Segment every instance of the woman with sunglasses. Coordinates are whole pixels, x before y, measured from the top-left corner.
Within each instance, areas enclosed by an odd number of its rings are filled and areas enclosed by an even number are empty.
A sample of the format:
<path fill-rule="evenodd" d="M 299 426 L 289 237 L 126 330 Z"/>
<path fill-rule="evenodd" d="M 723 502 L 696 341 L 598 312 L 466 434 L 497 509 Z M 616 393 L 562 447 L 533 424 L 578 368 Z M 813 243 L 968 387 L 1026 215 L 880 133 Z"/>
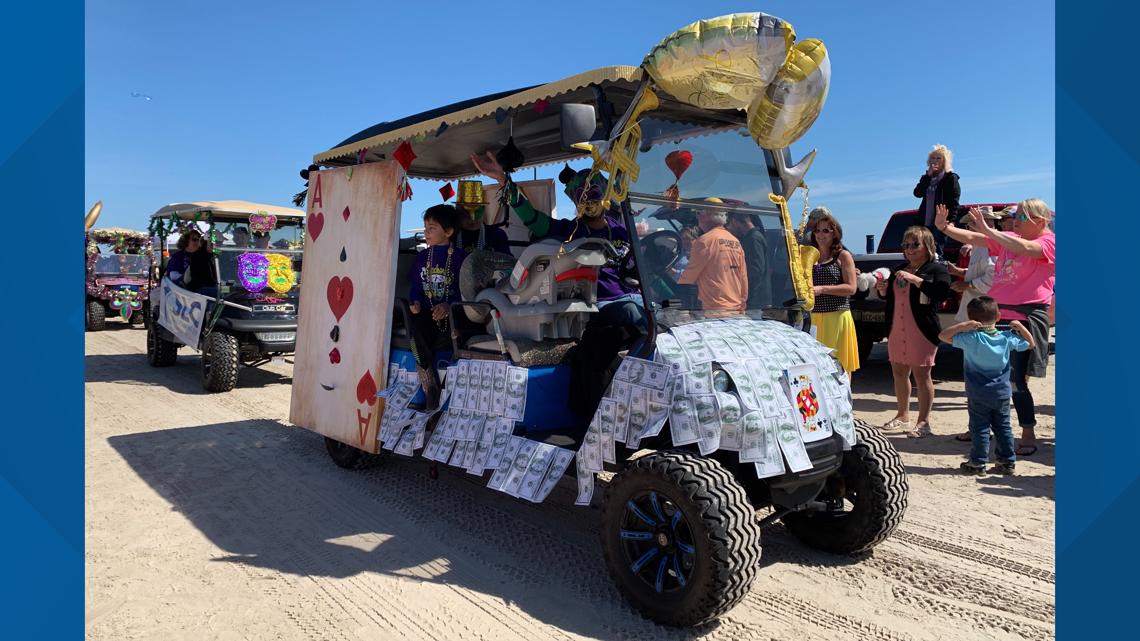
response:
<path fill-rule="evenodd" d="M 1055 235 L 1049 226 L 1054 214 L 1042 200 L 1033 198 L 1022 201 L 1017 205 L 1012 232 L 1001 232 L 982 225 L 982 212 L 974 208 L 968 211 L 977 231 L 963 230 L 949 222 L 949 213 L 945 207 L 938 208 L 936 223 L 943 233 L 965 244 L 988 248 L 990 255 L 996 255 L 995 274 L 988 295 L 996 300 L 1001 311 L 1001 324 L 1017 319 L 1030 331 L 1036 343 L 1033 350 L 1011 354 L 1011 378 L 1013 403 L 1022 432 L 1022 439 L 1016 450 L 1017 456 L 1029 456 L 1037 451 L 1035 430 L 1036 424 L 1034 400 L 1027 384 L 1027 376 L 1045 377 L 1049 354 L 1049 307 L 1053 298 L 1056 272 L 1056 252 Z"/>
<path fill-rule="evenodd" d="M 166 267 L 165 276 L 170 278 L 173 283 L 182 287 L 189 288 L 190 283 L 186 277 L 187 272 L 190 268 L 193 256 L 197 252 L 201 251 L 206 247 L 206 243 L 200 231 L 195 228 L 190 228 L 181 234 L 176 244 L 178 251 L 171 255 Z"/>
<path fill-rule="evenodd" d="M 933 405 L 934 387 L 931 372 L 934 365 L 941 328 L 936 309 L 949 296 L 951 279 L 945 263 L 935 260 L 936 248 L 932 232 L 924 226 L 912 226 L 904 232 L 902 247 L 906 262 L 877 284 L 877 291 L 886 301 L 886 319 L 888 335 L 888 354 L 892 369 L 897 406 L 897 415 L 883 426 L 885 431 L 906 430 L 909 437 L 921 437 L 931 433 L 929 415 Z M 918 415 L 914 428 L 910 428 L 909 413 L 912 373 L 918 393 Z"/>
<path fill-rule="evenodd" d="M 819 250 L 819 256 L 813 268 L 813 284 L 815 304 L 811 316 L 812 323 L 816 330 L 816 340 L 833 349 L 849 376 L 860 367 L 855 326 L 851 315 L 849 297 L 856 292 L 856 269 L 853 256 L 842 244 L 842 229 L 837 220 L 829 212 L 819 216 L 811 236 L 811 244 Z"/>
<path fill-rule="evenodd" d="M 923 218 L 924 225 L 933 232 L 936 246 L 940 254 L 945 242 L 945 237 L 935 224 L 936 206 L 946 206 L 950 212 L 957 214 L 961 192 L 958 175 L 953 171 L 952 164 L 953 156 L 951 150 L 944 145 L 936 144 L 928 155 L 926 172 L 922 175 L 913 192 L 914 197 L 921 199 L 918 211 Z"/>

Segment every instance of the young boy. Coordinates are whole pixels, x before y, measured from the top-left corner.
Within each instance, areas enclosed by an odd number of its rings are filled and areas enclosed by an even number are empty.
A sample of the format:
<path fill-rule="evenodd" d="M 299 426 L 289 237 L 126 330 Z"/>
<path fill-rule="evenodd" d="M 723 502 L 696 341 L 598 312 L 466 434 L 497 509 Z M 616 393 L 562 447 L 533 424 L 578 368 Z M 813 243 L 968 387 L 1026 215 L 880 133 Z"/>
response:
<path fill-rule="evenodd" d="M 459 225 L 459 214 L 452 205 L 435 205 L 424 212 L 424 234 L 428 247 L 419 253 L 409 273 L 410 287 L 409 300 L 412 316 L 412 345 L 419 375 L 426 397 L 426 409 L 437 409 L 440 392 L 438 380 L 434 366 L 434 354 L 439 339 L 449 336 L 449 304 L 461 300 L 459 288 L 459 272 L 466 253 L 451 242 Z"/>
<path fill-rule="evenodd" d="M 988 296 L 980 296 L 967 303 L 968 320 L 954 325 L 939 333 L 939 339 L 964 351 L 964 374 L 972 445 L 968 461 L 962 463 L 960 469 L 966 474 L 983 475 L 988 458 L 990 431 L 995 434 L 998 463 L 988 473 L 1014 474 L 1015 462 L 1014 440 L 1010 420 L 1010 352 L 1034 349 L 1034 338 L 1018 320 L 1011 321 L 1011 331 L 999 332 L 995 326 L 1000 316 L 999 309 L 994 299 Z"/>

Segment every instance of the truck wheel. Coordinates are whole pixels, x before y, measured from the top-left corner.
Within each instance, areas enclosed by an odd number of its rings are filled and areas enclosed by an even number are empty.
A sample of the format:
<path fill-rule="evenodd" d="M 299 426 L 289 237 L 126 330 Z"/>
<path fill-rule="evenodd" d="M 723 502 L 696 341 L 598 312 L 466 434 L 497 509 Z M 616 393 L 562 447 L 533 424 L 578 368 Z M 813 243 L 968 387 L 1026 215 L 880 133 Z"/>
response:
<path fill-rule="evenodd" d="M 343 469 L 362 469 L 374 463 L 378 457 L 352 446 L 328 437 L 324 437 L 326 449 L 335 464 Z"/>
<path fill-rule="evenodd" d="M 811 547 L 838 554 L 859 553 L 870 549 L 887 538 L 901 522 L 907 505 L 908 483 L 906 472 L 900 457 L 889 441 L 874 428 L 860 420 L 855 420 L 857 444 L 845 454 L 840 470 L 828 482 L 818 499 L 829 504 L 832 509 L 792 513 L 782 519 L 792 534 Z"/>
<path fill-rule="evenodd" d="M 239 345 L 236 337 L 220 332 L 213 332 L 205 338 L 202 355 L 203 377 L 203 383 L 208 392 L 229 392 L 236 386 L 239 363 Z"/>
<path fill-rule="evenodd" d="M 155 323 L 151 323 L 147 329 L 147 357 L 150 364 L 155 367 L 163 367 L 175 364 L 177 357 L 177 344 L 162 338 L 160 330 Z"/>
<path fill-rule="evenodd" d="M 609 484 L 602 508 L 602 547 L 608 570 L 625 597 L 643 616 L 664 625 L 693 626 L 715 619 L 735 606 L 747 594 L 756 575 L 761 552 L 759 524 L 742 486 L 717 461 L 681 451 L 664 451 L 637 458 Z"/>
<path fill-rule="evenodd" d="M 130 325 L 135 326 L 144 325 L 145 323 L 147 309 L 146 309 L 145 305 L 137 311 L 134 311 L 131 315 L 128 321 Z"/>
<path fill-rule="evenodd" d="M 85 320 L 86 331 L 101 331 L 105 329 L 105 320 L 106 309 L 101 301 L 95 300 L 87 301 Z"/>

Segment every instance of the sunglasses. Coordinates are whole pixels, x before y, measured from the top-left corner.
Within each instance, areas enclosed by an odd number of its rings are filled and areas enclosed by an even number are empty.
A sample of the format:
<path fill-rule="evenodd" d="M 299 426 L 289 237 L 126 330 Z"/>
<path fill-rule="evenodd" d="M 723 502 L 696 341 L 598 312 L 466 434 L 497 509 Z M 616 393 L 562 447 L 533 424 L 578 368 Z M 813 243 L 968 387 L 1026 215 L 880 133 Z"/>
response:
<path fill-rule="evenodd" d="M 816 228 L 813 233 L 821 233 L 830 234 L 835 232 L 835 230 L 834 229 L 822 228 Z"/>
<path fill-rule="evenodd" d="M 200 237 L 191 237 L 188 242 L 201 242 L 202 238 Z"/>
<path fill-rule="evenodd" d="M 600 185 L 592 184 L 586 187 L 579 187 L 573 190 L 572 197 L 575 203 L 586 201 L 597 201 L 601 200 L 604 194 L 604 190 Z"/>
<path fill-rule="evenodd" d="M 1017 212 L 1015 216 L 1018 221 L 1022 222 L 1026 222 L 1040 220 L 1045 220 L 1044 218 L 1040 218 L 1031 216 L 1022 212 Z"/>
<path fill-rule="evenodd" d="M 900 245 L 904 250 L 909 249 L 917 249 L 922 247 L 921 243 L 915 242 L 904 242 Z"/>

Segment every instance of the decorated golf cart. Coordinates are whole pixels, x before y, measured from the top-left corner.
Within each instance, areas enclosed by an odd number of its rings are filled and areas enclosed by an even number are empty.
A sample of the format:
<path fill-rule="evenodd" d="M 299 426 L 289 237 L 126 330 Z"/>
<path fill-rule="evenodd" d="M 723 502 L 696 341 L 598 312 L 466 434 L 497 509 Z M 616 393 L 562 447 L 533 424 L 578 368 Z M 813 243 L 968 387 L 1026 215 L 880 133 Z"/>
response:
<path fill-rule="evenodd" d="M 125 322 L 136 325 L 144 321 L 149 303 L 151 273 L 155 264 L 150 238 L 143 232 L 120 228 L 89 229 L 86 234 L 86 303 L 85 326 L 87 331 L 103 331 L 107 316 L 118 316 Z"/>
<path fill-rule="evenodd" d="M 306 278 L 314 284 L 304 290 L 289 420 L 324 435 L 329 455 L 344 468 L 373 462 L 382 450 L 425 459 L 486 477 L 488 488 L 528 501 L 543 502 L 568 471 L 577 476 L 577 504 L 592 504 L 596 473 L 614 472 L 601 502 L 602 548 L 609 571 L 628 600 L 647 617 L 669 625 L 696 625 L 720 616 L 743 598 L 757 574 L 762 526 L 780 520 L 804 543 L 840 554 L 867 551 L 889 536 L 901 520 L 908 496 L 905 470 L 890 443 L 854 416 L 849 379 L 829 350 L 810 335 L 812 249 L 798 246 L 786 200 L 801 186 L 815 151 L 793 166 L 788 147 L 816 120 L 827 93 L 829 64 L 821 41 L 796 41 L 791 24 L 754 12 L 701 21 L 666 38 L 639 66 L 597 69 L 551 83 L 470 100 L 368 128 L 317 156 L 306 174 L 308 221 Z M 463 300 L 449 305 L 450 344 L 434 352 L 443 383 L 437 408 L 412 351 L 408 274 L 416 257 L 414 244 L 399 238 L 401 203 L 419 184 L 407 178 L 442 180 L 441 198 L 455 197 L 451 182 L 480 172 L 497 179 L 472 201 L 486 226 L 506 225 L 513 240 L 509 256 L 477 248 L 463 261 L 458 278 Z M 762 300 L 727 310 L 715 307 L 714 284 L 689 272 L 682 230 L 710 213 L 746 214 L 767 240 Z M 555 187 L 553 180 L 514 181 L 512 171 L 570 161 L 586 168 L 561 172 L 577 217 L 554 219 Z M 611 317 L 605 310 L 615 303 L 631 314 Z"/>
<path fill-rule="evenodd" d="M 230 391 L 237 385 L 241 367 L 256 367 L 295 352 L 297 316 L 304 229 L 304 213 L 297 209 L 234 200 L 175 203 L 161 208 L 151 216 L 149 232 L 163 250 L 161 266 L 150 283 L 155 295 L 151 322 L 148 326 L 147 353 L 151 366 L 160 367 L 176 364 L 178 347 L 187 346 L 202 353 L 203 386 L 210 392 Z"/>

